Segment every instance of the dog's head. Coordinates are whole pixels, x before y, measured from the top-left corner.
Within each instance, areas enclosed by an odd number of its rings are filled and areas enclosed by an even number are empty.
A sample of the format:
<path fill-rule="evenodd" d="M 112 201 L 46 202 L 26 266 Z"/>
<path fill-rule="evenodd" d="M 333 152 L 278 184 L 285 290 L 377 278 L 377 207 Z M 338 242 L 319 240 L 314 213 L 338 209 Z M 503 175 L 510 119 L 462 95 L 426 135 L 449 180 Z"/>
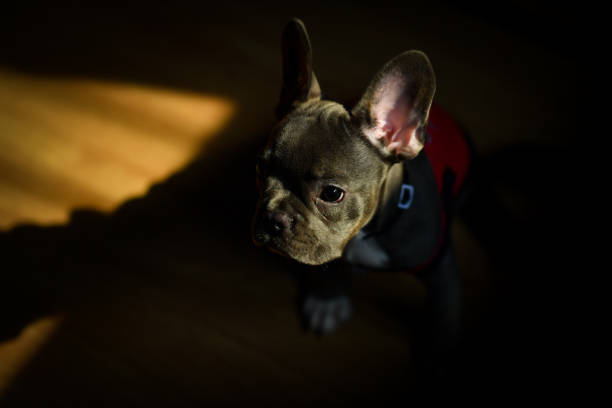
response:
<path fill-rule="evenodd" d="M 361 99 L 350 111 L 338 103 L 322 99 L 319 84 L 312 68 L 312 51 L 308 35 L 302 22 L 294 18 L 285 28 L 282 37 L 283 67 L 283 82 L 280 100 L 276 110 L 279 121 L 273 129 L 267 145 L 258 157 L 257 176 L 260 195 L 258 206 L 253 222 L 253 238 L 256 243 L 306 264 L 322 264 L 341 256 L 345 246 L 372 217 L 379 205 L 381 190 L 390 166 L 401 160 L 415 157 L 423 147 L 427 118 L 435 90 L 435 78 L 429 59 L 421 51 L 409 51 L 399 55 L 387 63 L 374 77 Z"/>

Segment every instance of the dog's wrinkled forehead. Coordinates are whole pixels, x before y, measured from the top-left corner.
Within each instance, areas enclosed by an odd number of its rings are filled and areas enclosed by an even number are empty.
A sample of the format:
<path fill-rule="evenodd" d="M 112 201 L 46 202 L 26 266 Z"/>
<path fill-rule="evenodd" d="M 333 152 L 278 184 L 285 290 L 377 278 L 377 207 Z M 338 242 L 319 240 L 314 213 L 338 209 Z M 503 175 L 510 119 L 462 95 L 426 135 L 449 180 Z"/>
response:
<path fill-rule="evenodd" d="M 360 131 L 351 124 L 350 114 L 342 105 L 329 101 L 312 101 L 299 106 L 281 121 L 275 131 L 268 151 L 272 160 L 282 158 L 285 166 L 289 166 L 300 176 L 310 176 L 314 178 L 338 177 L 346 166 L 344 159 L 354 161 L 355 155 L 363 156 L 365 152 L 360 152 L 365 146 L 361 139 L 354 133 Z M 334 163 L 339 165 L 334 169 Z M 325 149 L 320 148 L 325 145 Z"/>

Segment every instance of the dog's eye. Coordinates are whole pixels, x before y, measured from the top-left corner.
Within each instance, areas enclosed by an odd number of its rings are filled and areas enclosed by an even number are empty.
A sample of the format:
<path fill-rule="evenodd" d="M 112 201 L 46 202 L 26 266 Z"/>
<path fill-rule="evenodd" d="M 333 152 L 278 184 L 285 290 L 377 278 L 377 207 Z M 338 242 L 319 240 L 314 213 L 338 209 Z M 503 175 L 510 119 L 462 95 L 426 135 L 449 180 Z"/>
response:
<path fill-rule="evenodd" d="M 342 201 L 345 195 L 345 191 L 340 188 L 332 185 L 327 185 L 323 190 L 320 195 L 321 199 L 327 202 L 337 203 Z"/>

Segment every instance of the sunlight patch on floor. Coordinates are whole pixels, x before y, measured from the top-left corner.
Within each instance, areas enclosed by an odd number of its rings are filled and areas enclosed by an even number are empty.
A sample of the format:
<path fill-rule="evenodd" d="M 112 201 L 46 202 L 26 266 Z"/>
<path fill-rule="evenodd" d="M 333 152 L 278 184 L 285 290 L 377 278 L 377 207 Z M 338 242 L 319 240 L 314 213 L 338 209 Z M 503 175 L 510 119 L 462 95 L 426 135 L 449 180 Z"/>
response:
<path fill-rule="evenodd" d="M 224 128 L 235 112 L 236 106 L 230 101 L 220 97 L 125 83 L 59 78 L 42 78 L 0 69 L 0 228 L 5 229 L 20 223 L 54 224 L 66 222 L 72 209 L 85 207 L 110 212 L 126 199 L 144 194 L 150 185 L 163 180 L 189 162 L 204 144 Z"/>
<path fill-rule="evenodd" d="M 41 347 L 46 344 L 60 325 L 63 318 L 59 316 L 50 316 L 39 319 L 25 327 L 21 333 L 14 339 L 0 343 L 0 376 L 0 398 L 8 389 L 15 378 L 34 356 Z"/>

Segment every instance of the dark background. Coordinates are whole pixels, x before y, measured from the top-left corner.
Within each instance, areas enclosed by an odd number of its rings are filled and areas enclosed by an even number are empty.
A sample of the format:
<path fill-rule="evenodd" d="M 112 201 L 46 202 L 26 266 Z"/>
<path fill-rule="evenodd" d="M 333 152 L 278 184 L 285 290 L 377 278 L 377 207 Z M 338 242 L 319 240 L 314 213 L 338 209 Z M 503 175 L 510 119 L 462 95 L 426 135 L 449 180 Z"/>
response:
<path fill-rule="evenodd" d="M 147 84 L 222 96 L 238 103 L 239 112 L 190 165 L 153 187 L 144 197 L 126 202 L 111 215 L 76 208 L 68 224 L 52 227 L 24 225 L 0 232 L 0 340 L 10 340 L 35 318 L 59 312 L 66 316 L 59 330 L 28 365 L 0 401 L 2 406 L 184 405 L 188 406 L 382 403 L 397 399 L 409 404 L 419 390 L 432 390 L 433 395 L 475 396 L 494 390 L 499 398 L 547 392 L 546 383 L 572 377 L 570 351 L 564 346 L 570 314 L 560 288 L 573 264 L 568 236 L 572 223 L 564 205 L 573 178 L 568 170 L 573 138 L 578 130 L 578 54 L 572 51 L 584 46 L 582 14 L 573 8 L 523 3 L 363 2 L 256 3 L 242 2 L 104 5 L 22 3 L 3 7 L 0 19 L 0 65 L 28 74 L 101 79 Z M 421 49 L 430 56 L 439 82 L 436 100 L 471 133 L 478 155 L 471 193 L 460 215 L 454 237 L 465 290 L 466 328 L 457 363 L 444 384 L 422 384 L 412 362 L 413 323 L 422 305 L 422 287 L 410 277 L 382 273 L 358 277 L 353 287 L 356 317 L 336 334 L 320 338 L 303 332 L 294 315 L 295 290 L 290 262 L 252 247 L 249 231 L 255 196 L 253 177 L 254 154 L 273 123 L 273 112 L 280 85 L 280 33 L 285 22 L 296 15 L 305 22 L 313 42 L 315 71 L 327 96 L 343 102 L 356 100 L 374 73 L 390 58 L 407 49 Z"/>

